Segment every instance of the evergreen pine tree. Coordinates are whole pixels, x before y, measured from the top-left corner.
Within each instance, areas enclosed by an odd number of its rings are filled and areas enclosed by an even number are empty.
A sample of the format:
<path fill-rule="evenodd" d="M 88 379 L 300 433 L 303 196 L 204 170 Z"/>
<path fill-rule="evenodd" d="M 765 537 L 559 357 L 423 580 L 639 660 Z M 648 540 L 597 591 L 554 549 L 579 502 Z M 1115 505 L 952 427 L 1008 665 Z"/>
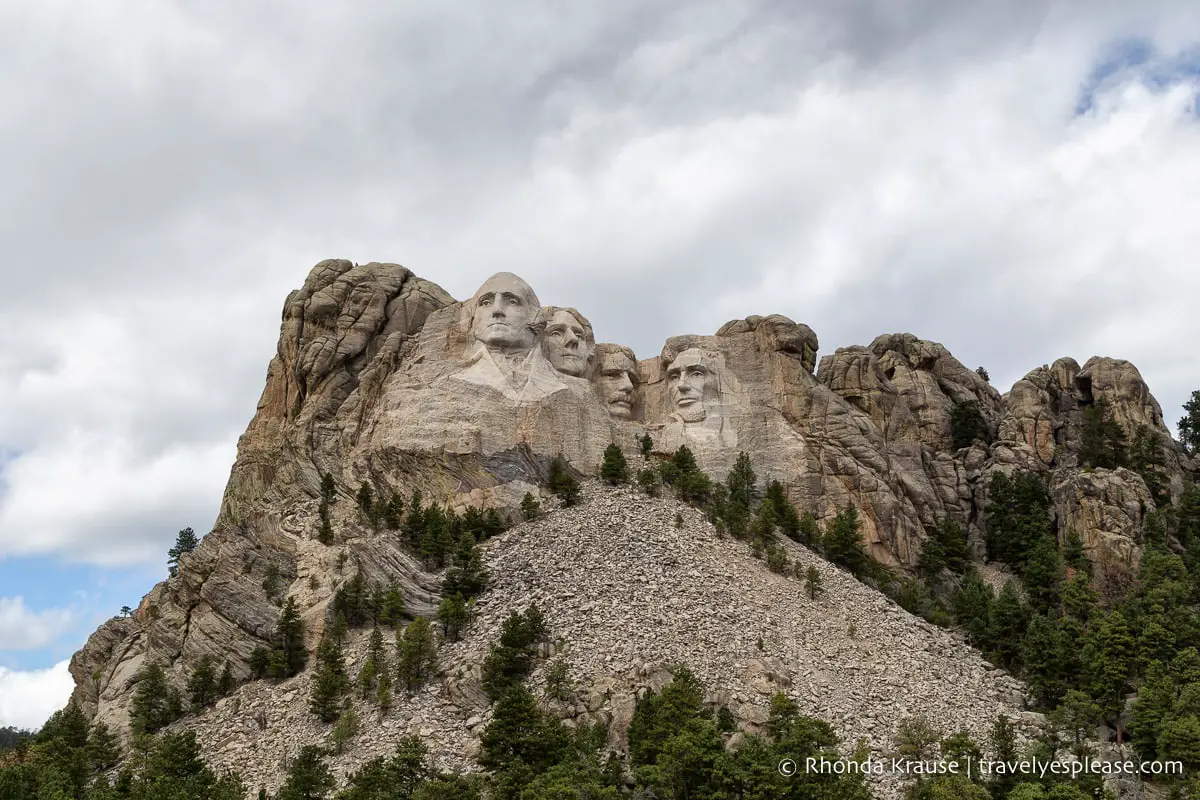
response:
<path fill-rule="evenodd" d="M 1060 587 L 1064 577 L 1062 558 L 1055 539 L 1047 536 L 1039 539 L 1026 557 L 1022 573 L 1030 603 L 1035 610 L 1044 614 L 1057 607 L 1059 602 Z"/>
<path fill-rule="evenodd" d="M 201 657 L 187 684 L 188 693 L 194 710 L 198 711 L 206 707 L 217 699 L 217 690 L 216 677 L 211 658 L 208 654 Z"/>
<path fill-rule="evenodd" d="M 543 771 L 558 761 L 566 752 L 569 746 L 569 738 L 566 730 L 559 720 L 546 714 L 540 710 L 534 697 L 523 685 L 515 684 L 496 702 L 492 720 L 481 735 L 481 748 L 478 760 L 486 769 L 501 771 L 516 763 L 524 764 L 536 772 Z"/>
<path fill-rule="evenodd" d="M 860 529 L 858 512 L 855 506 L 849 505 L 829 521 L 823 540 L 824 553 L 827 559 L 846 568 L 856 575 L 863 574 L 869 563 Z"/>
<path fill-rule="evenodd" d="M 1190 399 L 1183 404 L 1184 414 L 1179 420 L 1177 428 L 1180 440 L 1189 454 L 1194 455 L 1200 451 L 1200 389 L 1192 392 Z"/>
<path fill-rule="evenodd" d="M 644 460 L 649 460 L 653 446 L 653 440 L 647 433 L 638 439 L 641 454 Z"/>
<path fill-rule="evenodd" d="M 1136 643 L 1121 612 L 1114 609 L 1088 634 L 1083 657 L 1090 688 L 1090 693 L 1107 717 L 1116 718 L 1123 708 L 1125 694 L 1136 663 Z"/>
<path fill-rule="evenodd" d="M 181 711 L 181 701 L 176 690 L 169 683 L 162 665 L 152 660 L 139 671 L 137 686 L 134 695 L 131 715 L 133 731 L 137 733 L 153 733 L 178 718 Z"/>
<path fill-rule="evenodd" d="M 370 484 L 366 482 L 362 482 L 356 496 L 358 507 L 364 516 L 370 518 L 372 514 L 374 506 L 374 493 Z"/>
<path fill-rule="evenodd" d="M 229 660 L 224 660 L 222 670 L 217 685 L 217 691 L 219 696 L 226 696 L 232 693 L 236 686 L 236 682 Z"/>
<path fill-rule="evenodd" d="M 186 527 L 178 532 L 175 544 L 168 551 L 169 558 L 168 563 L 170 577 L 175 577 L 178 571 L 179 559 L 183 554 L 192 552 L 197 548 L 199 541 L 191 527 Z"/>
<path fill-rule="evenodd" d="M 289 596 L 286 600 L 277 623 L 275 635 L 275 649 L 280 655 L 274 662 L 275 670 L 269 670 L 270 677 L 280 680 L 293 676 L 302 671 L 307 661 L 307 651 L 304 644 L 304 627 L 294 597 Z"/>
<path fill-rule="evenodd" d="M 824 592 L 821 574 L 815 566 L 811 565 L 807 569 L 805 575 L 805 584 L 806 590 L 810 598 L 814 600 Z"/>
<path fill-rule="evenodd" d="M 976 441 L 987 441 L 987 427 L 977 402 L 972 400 L 961 403 L 956 403 L 950 413 L 952 446 L 955 450 L 970 446 Z"/>
<path fill-rule="evenodd" d="M 414 691 L 426 682 L 433 672 L 436 661 L 436 650 L 433 632 L 426 618 L 418 617 L 398 636 L 397 649 L 397 671 L 399 684 L 410 692 Z"/>
<path fill-rule="evenodd" d="M 349 688 L 349 679 L 347 675 L 341 643 L 334 637 L 326 635 L 317 650 L 317 665 L 313 676 L 310 700 L 310 709 L 315 716 L 327 723 L 335 721 L 341 713 L 344 706 L 343 699 Z"/>
<path fill-rule="evenodd" d="M 601 478 L 610 485 L 616 485 L 627 482 L 629 478 L 629 472 L 627 462 L 619 446 L 614 443 L 606 447 L 601 468 Z"/>
<path fill-rule="evenodd" d="M 743 450 L 738 456 L 733 467 L 727 476 L 726 481 L 729 503 L 738 503 L 749 509 L 754 499 L 757 477 L 750 458 Z M 777 511 L 776 505 L 772 503 L 772 510 Z"/>
<path fill-rule="evenodd" d="M 449 642 L 457 641 L 463 629 L 467 626 L 469 619 L 467 604 L 462 595 L 455 593 L 442 598 L 437 611 L 437 621 L 441 624 L 443 635 Z"/>
<path fill-rule="evenodd" d="M 994 654 L 1001 665 L 1012 668 L 1020 663 L 1021 646 L 1030 618 L 1029 610 L 1017 591 L 1014 581 L 1008 581 L 1004 586 L 996 598 L 995 602 L 991 604 L 987 636 L 988 648 Z"/>
<path fill-rule="evenodd" d="M 1162 507 L 1170 503 L 1169 479 L 1164 470 L 1166 463 L 1162 440 L 1159 433 L 1143 423 L 1136 428 L 1129 449 L 1129 467 L 1143 478 L 1157 506 Z"/>
<path fill-rule="evenodd" d="M 103 723 L 96 723 L 89 732 L 86 744 L 86 751 L 89 764 L 92 770 L 97 772 L 106 771 L 120 763 L 121 751 L 117 736 Z"/>
<path fill-rule="evenodd" d="M 548 476 L 548 489 L 559 498 L 564 508 L 578 504 L 580 493 L 580 486 L 578 482 L 560 454 L 551 463 Z"/>
<path fill-rule="evenodd" d="M 313 745 L 305 745 L 289 766 L 288 774 L 275 800 L 323 800 L 336 785 L 335 780 L 324 761 L 325 752 L 320 747 Z"/>
<path fill-rule="evenodd" d="M 521 501 L 520 509 L 525 520 L 531 520 L 535 519 L 539 516 L 541 511 L 540 504 L 531 492 L 526 492 Z"/>
<path fill-rule="evenodd" d="M 382 596 L 378 618 L 379 624 L 394 628 L 401 623 L 407 611 L 402 592 L 398 586 L 393 583 Z"/>
<path fill-rule="evenodd" d="M 976 647 L 984 648 L 988 641 L 988 633 L 991 608 L 994 598 L 992 590 L 982 579 L 976 569 L 969 569 L 953 597 L 951 605 L 956 622 L 964 628 L 969 642 Z"/>
<path fill-rule="evenodd" d="M 1055 620 L 1043 614 L 1036 614 L 1030 621 L 1022 643 L 1022 660 L 1024 664 L 1024 679 L 1040 703 L 1045 707 L 1053 708 L 1068 688 L 1063 671 L 1065 650 L 1073 645 L 1063 639 Z"/>
<path fill-rule="evenodd" d="M 1128 464 L 1125 433 L 1119 422 L 1114 418 L 1108 398 L 1101 398 L 1083 409 L 1080 431 L 1080 463 L 1089 467 L 1114 469 Z"/>

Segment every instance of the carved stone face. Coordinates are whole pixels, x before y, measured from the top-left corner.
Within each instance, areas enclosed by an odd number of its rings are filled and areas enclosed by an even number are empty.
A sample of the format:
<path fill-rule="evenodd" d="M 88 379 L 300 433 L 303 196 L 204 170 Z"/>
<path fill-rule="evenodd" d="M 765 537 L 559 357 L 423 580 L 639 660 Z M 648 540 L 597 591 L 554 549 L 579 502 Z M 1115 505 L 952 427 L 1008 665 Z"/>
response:
<path fill-rule="evenodd" d="M 592 349 L 587 340 L 586 332 L 581 322 L 570 311 L 560 310 L 554 314 L 545 330 L 543 339 L 547 358 L 557 371 L 574 376 L 586 375 L 592 355 Z"/>
<path fill-rule="evenodd" d="M 719 399 L 718 377 L 711 362 L 700 349 L 692 348 L 680 353 L 668 367 L 667 376 L 668 395 L 673 409 L 684 422 L 698 422 L 706 419 L 708 407 L 716 405 Z"/>
<path fill-rule="evenodd" d="M 614 352 L 604 357 L 600 363 L 596 378 L 596 382 L 602 399 L 610 415 L 620 419 L 628 419 L 632 417 L 632 409 L 636 364 L 621 352 Z"/>
<path fill-rule="evenodd" d="M 487 280 L 476 294 L 474 300 L 476 307 L 473 318 L 473 333 L 475 338 L 491 349 L 510 351 L 530 350 L 535 344 L 537 335 L 533 325 L 537 318 L 540 305 L 531 288 L 520 278 L 510 273 L 498 273 Z"/>

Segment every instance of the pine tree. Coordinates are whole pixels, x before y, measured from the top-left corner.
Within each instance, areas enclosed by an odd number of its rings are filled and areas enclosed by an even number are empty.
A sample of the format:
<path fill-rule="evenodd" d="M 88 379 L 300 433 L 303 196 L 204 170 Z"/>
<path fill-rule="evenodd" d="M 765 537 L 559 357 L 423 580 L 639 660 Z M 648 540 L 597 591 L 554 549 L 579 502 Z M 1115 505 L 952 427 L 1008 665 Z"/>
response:
<path fill-rule="evenodd" d="M 1147 425 L 1143 424 L 1136 428 L 1129 450 L 1129 467 L 1143 478 L 1157 506 L 1162 507 L 1170 503 L 1169 479 L 1164 470 L 1166 463 L 1161 435 Z"/>
<path fill-rule="evenodd" d="M 1028 596 L 1033 607 L 1037 612 L 1046 613 L 1058 606 L 1059 601 L 1060 587 L 1064 577 L 1062 558 L 1055 539 L 1051 537 L 1041 537 L 1026 558 L 1022 572 Z"/>
<path fill-rule="evenodd" d="M 359 732 L 359 720 L 356 709 L 352 703 L 348 703 L 338 716 L 336 724 L 331 734 L 331 742 L 335 753 L 342 753 L 346 744 L 354 738 Z"/>
<path fill-rule="evenodd" d="M 385 652 L 384 654 L 382 632 L 379 627 L 374 627 L 370 636 L 367 655 L 357 677 L 356 682 L 359 688 L 360 697 L 364 700 L 370 700 L 375 694 L 380 676 L 388 673 Z"/>
<path fill-rule="evenodd" d="M 560 721 L 539 710 L 535 699 L 525 687 L 518 684 L 508 689 L 495 706 L 492 720 L 481 735 L 479 761 L 484 768 L 499 772 L 515 763 L 523 763 L 539 773 L 557 762 L 566 752 L 569 745 L 568 734 Z"/>
<path fill-rule="evenodd" d="M 1068 688 L 1063 672 L 1065 649 L 1071 646 L 1062 636 L 1054 620 L 1042 614 L 1036 614 L 1030 622 L 1022 643 L 1022 660 L 1024 664 L 1024 679 L 1040 703 L 1047 707 L 1054 707 Z"/>
<path fill-rule="evenodd" d="M 414 691 L 426 682 L 432 675 L 436 660 L 436 650 L 433 632 L 427 620 L 418 617 L 406 627 L 402 635 L 398 636 L 397 649 L 397 670 L 399 684 L 410 692 Z"/>
<path fill-rule="evenodd" d="M 1090 693 L 1105 714 L 1114 719 L 1123 709 L 1124 698 L 1136 661 L 1136 643 L 1121 612 L 1114 609 L 1089 634 L 1084 647 L 1084 664 L 1089 679 Z"/>
<path fill-rule="evenodd" d="M 525 520 L 532 520 L 537 518 L 541 513 L 540 503 L 536 500 L 531 492 L 526 492 L 521 501 L 520 509 Z"/>
<path fill-rule="evenodd" d="M 628 482 L 629 478 L 629 472 L 627 462 L 624 455 L 619 446 L 614 443 L 607 446 L 604 455 L 600 473 L 603 480 L 610 485 L 616 485 Z"/>
<path fill-rule="evenodd" d="M 467 601 L 481 594 L 485 589 L 490 577 L 483 565 L 482 557 L 472 533 L 465 531 L 460 538 L 453 557 L 453 565 L 447 572 L 443 581 L 442 590 L 443 596 L 458 593 Z"/>
<path fill-rule="evenodd" d="M 726 481 L 729 502 L 741 504 L 748 509 L 754 500 L 757 477 L 750 458 L 743 450 L 738 456 L 733 467 L 727 476 Z M 776 510 L 773 503 L 771 509 Z"/>
<path fill-rule="evenodd" d="M 462 595 L 455 593 L 442 598 L 437 611 L 437 619 L 442 627 L 443 636 L 449 641 L 457 641 L 463 629 L 467 626 L 469 619 L 467 604 Z"/>
<path fill-rule="evenodd" d="M 178 532 L 177 538 L 174 546 L 168 550 L 169 557 L 168 561 L 169 575 L 174 578 L 177 574 L 180 557 L 185 553 L 193 552 L 197 548 L 199 541 L 191 527 L 186 527 Z"/>
<path fill-rule="evenodd" d="M 644 460 L 649 460 L 652 452 L 653 444 L 652 438 L 647 433 L 638 439 L 641 454 Z"/>
<path fill-rule="evenodd" d="M 564 507 L 574 506 L 579 502 L 580 486 L 578 482 L 560 454 L 551 463 L 548 476 L 548 487 L 552 493 L 558 497 Z"/>
<path fill-rule="evenodd" d="M 344 706 L 343 699 L 349 688 L 349 679 L 347 675 L 341 644 L 335 637 L 327 636 L 322 642 L 317 651 L 317 666 L 313 677 L 310 701 L 310 709 L 315 716 L 327 723 L 335 721 L 341 713 Z"/>
<path fill-rule="evenodd" d="M 177 691 L 169 683 L 162 665 L 155 661 L 151 661 L 143 667 L 138 676 L 137 687 L 134 694 L 131 717 L 134 733 L 153 733 L 181 716 L 182 702 Z"/>
<path fill-rule="evenodd" d="M 86 746 L 87 758 L 92 770 L 97 772 L 106 771 L 120 763 L 121 751 L 117 736 L 103 723 L 97 723 L 91 729 L 88 735 Z"/>
<path fill-rule="evenodd" d="M 994 473 L 988 484 L 988 503 L 986 507 L 988 557 L 992 560 L 1002 561 L 1021 569 L 1027 555 L 1042 537 L 1054 537 L 1051 516 L 1049 490 L 1039 474 L 1027 471 L 1015 473 L 1011 478 L 1003 473 Z"/>
<path fill-rule="evenodd" d="M 811 565 L 807 569 L 805 575 L 805 584 L 806 590 L 810 598 L 814 600 L 824 592 L 821 574 L 815 566 Z"/>
<path fill-rule="evenodd" d="M 375 698 L 375 702 L 379 709 L 381 718 L 386 716 L 392 706 L 393 700 L 393 692 L 392 688 L 393 684 L 391 673 L 386 666 L 379 676 L 377 683 Z"/>
<path fill-rule="evenodd" d="M 956 450 L 972 445 L 976 441 L 987 441 L 987 426 L 976 400 L 954 404 L 950 414 L 952 447 Z"/>
<path fill-rule="evenodd" d="M 304 644 L 304 627 L 294 597 L 289 596 L 285 602 L 276 626 L 274 651 L 279 655 L 273 662 L 273 669 L 268 669 L 268 676 L 280 680 L 299 674 L 307 662 L 307 651 Z"/>
<path fill-rule="evenodd" d="M 1029 623 L 1030 612 L 1018 593 L 1014 581 L 1008 581 L 1004 586 L 996 598 L 995 602 L 991 604 L 987 636 L 990 651 L 994 653 L 1000 664 L 1007 667 L 1013 667 L 1020 663 L 1021 643 Z"/>
<path fill-rule="evenodd" d="M 217 696 L 216 677 L 211 658 L 207 653 L 200 659 L 187 684 L 188 693 L 194 710 L 199 711 L 214 702 Z"/>
<path fill-rule="evenodd" d="M 385 511 L 383 515 L 383 521 L 386 527 L 390 530 L 395 531 L 400 529 L 403 521 L 404 501 L 400 494 L 393 490 L 387 503 Z"/>
<path fill-rule="evenodd" d="M 823 541 L 824 552 L 827 559 L 848 569 L 855 575 L 861 574 L 867 568 L 869 561 L 862 537 L 857 509 L 852 505 L 848 505 L 828 523 Z"/>
<path fill-rule="evenodd" d="M 645 494 L 651 497 L 658 497 L 661 492 L 661 488 L 658 474 L 653 470 L 649 468 L 644 468 L 638 472 L 637 478 L 639 486 Z"/>
<path fill-rule="evenodd" d="M 223 663 L 222 671 L 217 684 L 217 691 L 219 696 L 226 696 L 232 693 L 236 687 L 236 680 L 233 674 L 231 665 L 227 659 Z"/>
<path fill-rule="evenodd" d="M 305 745 L 290 765 L 287 777 L 275 800 L 322 800 L 337 784 L 324 761 L 325 752 L 320 747 L 313 745 Z"/>
<path fill-rule="evenodd" d="M 367 517 L 370 518 L 372 514 L 374 505 L 374 493 L 370 484 L 366 482 L 361 482 L 356 498 L 359 510 Z"/>
<path fill-rule="evenodd" d="M 1192 392 L 1190 399 L 1183 404 L 1184 414 L 1180 419 L 1177 427 L 1180 440 L 1189 454 L 1194 455 L 1200 451 L 1200 389 Z"/>
<path fill-rule="evenodd" d="M 988 633 L 991 608 L 994 598 L 992 590 L 982 579 L 976 569 L 969 569 L 952 599 L 951 607 L 956 621 L 966 630 L 968 641 L 973 645 L 980 648 L 985 647 L 988 641 Z"/>
<path fill-rule="evenodd" d="M 402 592 L 398 586 L 393 584 L 386 590 L 381 600 L 378 618 L 379 624 L 394 628 L 401 623 L 407 611 Z"/>
<path fill-rule="evenodd" d="M 1080 461 L 1084 466 L 1114 469 L 1128 464 L 1125 433 L 1119 422 L 1114 418 L 1108 398 L 1101 398 L 1083 409 L 1080 431 Z"/>

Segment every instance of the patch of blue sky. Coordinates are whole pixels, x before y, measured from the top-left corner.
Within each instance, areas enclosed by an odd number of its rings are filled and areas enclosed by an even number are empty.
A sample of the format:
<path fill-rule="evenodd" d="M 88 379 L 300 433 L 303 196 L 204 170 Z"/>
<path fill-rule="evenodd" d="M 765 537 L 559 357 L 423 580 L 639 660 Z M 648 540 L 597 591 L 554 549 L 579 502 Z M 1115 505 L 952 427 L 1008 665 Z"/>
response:
<path fill-rule="evenodd" d="M 0 641 L 0 665 L 15 670 L 42 669 L 67 658 L 81 646 L 92 631 L 105 621 L 118 614 L 122 606 L 136 607 L 155 582 L 165 577 L 165 567 L 104 568 L 61 561 L 52 557 L 17 557 L 0 560 L 0 597 L 22 597 L 26 608 L 33 613 L 65 608 L 72 613 L 71 624 L 56 640 L 41 648 L 29 650 L 6 649 Z"/>
<path fill-rule="evenodd" d="M 1097 96 L 1107 91 L 1135 82 L 1153 91 L 1161 92 L 1181 84 L 1196 85 L 1200 90 L 1200 45 L 1195 45 L 1172 53 L 1164 52 L 1148 38 L 1132 37 L 1111 43 L 1082 84 L 1075 110 L 1076 115 L 1087 114 L 1095 107 Z M 1196 114 L 1199 103 L 1193 103 L 1192 114 Z"/>

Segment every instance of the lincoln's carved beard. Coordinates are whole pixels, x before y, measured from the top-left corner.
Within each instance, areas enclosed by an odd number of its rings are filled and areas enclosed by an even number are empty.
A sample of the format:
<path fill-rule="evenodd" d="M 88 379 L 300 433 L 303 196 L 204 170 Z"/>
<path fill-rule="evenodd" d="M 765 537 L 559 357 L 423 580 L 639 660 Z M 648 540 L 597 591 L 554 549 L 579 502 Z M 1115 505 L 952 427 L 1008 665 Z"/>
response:
<path fill-rule="evenodd" d="M 717 375 L 705 362 L 707 360 L 699 350 L 694 348 L 681 352 L 671 364 L 667 373 L 668 394 L 675 414 L 685 423 L 693 423 L 705 420 L 708 413 L 708 407 L 715 405 L 719 397 L 719 391 Z"/>

